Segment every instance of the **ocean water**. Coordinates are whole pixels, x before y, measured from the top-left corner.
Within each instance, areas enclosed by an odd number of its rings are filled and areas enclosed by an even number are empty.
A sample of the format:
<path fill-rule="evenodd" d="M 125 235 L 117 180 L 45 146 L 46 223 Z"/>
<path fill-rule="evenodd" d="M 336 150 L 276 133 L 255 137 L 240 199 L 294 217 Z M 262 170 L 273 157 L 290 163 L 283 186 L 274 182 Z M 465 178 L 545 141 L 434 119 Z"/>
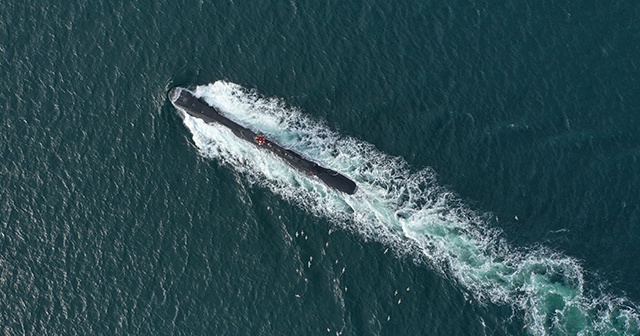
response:
<path fill-rule="evenodd" d="M 568 2 L 356 1 L 265 1 L 49 2 L 0 0 L 0 69 L 3 75 L 0 145 L 0 300 L 0 327 L 4 335 L 173 334 L 236 335 L 640 335 L 640 247 L 636 242 L 640 234 L 640 116 L 639 79 L 640 5 L 632 1 Z M 236 138 L 227 131 L 181 114 L 165 98 L 172 86 L 185 86 L 233 119 L 354 179 L 360 186 L 355 196 L 342 195 Z"/>

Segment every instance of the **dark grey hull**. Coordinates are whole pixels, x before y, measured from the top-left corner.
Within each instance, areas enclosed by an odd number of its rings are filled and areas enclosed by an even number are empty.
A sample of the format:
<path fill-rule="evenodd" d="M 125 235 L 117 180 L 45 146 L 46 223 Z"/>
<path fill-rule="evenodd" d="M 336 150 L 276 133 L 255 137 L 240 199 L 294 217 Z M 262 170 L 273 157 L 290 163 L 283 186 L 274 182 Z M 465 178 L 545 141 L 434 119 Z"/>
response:
<path fill-rule="evenodd" d="M 350 195 L 355 193 L 357 189 L 357 185 L 351 180 L 335 171 L 323 167 L 313 162 L 290 150 L 284 148 L 223 116 L 216 108 L 209 105 L 202 100 L 196 97 L 189 91 L 179 87 L 175 87 L 170 90 L 168 94 L 169 99 L 175 107 L 180 109 L 192 116 L 203 120 L 208 123 L 218 123 L 230 129 L 236 136 L 249 142 L 260 148 L 265 149 L 275 154 L 283 159 L 293 167 L 305 173 L 316 176 L 328 186 L 332 188 Z"/>

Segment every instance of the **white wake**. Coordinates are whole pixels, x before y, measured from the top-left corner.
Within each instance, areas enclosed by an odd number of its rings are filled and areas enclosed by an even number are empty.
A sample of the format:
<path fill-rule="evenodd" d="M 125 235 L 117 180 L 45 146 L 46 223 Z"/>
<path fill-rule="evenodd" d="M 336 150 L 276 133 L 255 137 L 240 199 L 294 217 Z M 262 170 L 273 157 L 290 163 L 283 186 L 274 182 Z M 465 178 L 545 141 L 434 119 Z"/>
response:
<path fill-rule="evenodd" d="M 279 99 L 265 98 L 234 83 L 220 81 L 210 85 L 197 87 L 193 93 L 220 109 L 230 118 L 269 137 L 279 143 L 351 178 L 358 184 L 358 192 L 351 196 L 332 190 L 316 179 L 299 172 L 275 156 L 237 138 L 223 127 L 206 124 L 200 120 L 185 115 L 184 123 L 192 132 L 194 141 L 202 155 L 222 161 L 254 183 L 266 188 L 312 213 L 329 219 L 342 228 L 387 245 L 400 254 L 409 254 L 452 279 L 480 301 L 511 305 L 523 314 L 527 330 L 534 334 L 640 334 L 640 319 L 637 306 L 625 299 L 603 295 L 592 297 L 585 292 L 582 266 L 572 258 L 540 248 L 524 251 L 516 250 L 501 238 L 501 231 L 488 227 L 486 220 L 463 204 L 451 193 L 437 184 L 434 173 L 429 169 L 413 172 L 404 159 L 384 154 L 365 142 L 332 132 L 323 122 L 309 118 L 294 108 L 288 107 Z"/>

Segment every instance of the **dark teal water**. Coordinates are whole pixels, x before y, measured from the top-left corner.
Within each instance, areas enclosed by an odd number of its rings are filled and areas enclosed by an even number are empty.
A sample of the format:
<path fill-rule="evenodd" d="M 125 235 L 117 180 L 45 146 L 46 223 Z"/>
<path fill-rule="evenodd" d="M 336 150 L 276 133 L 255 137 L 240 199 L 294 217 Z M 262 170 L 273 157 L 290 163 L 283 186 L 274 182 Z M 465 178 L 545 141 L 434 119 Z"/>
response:
<path fill-rule="evenodd" d="M 1 104 L 0 163 L 0 324 L 3 334 L 206 334 L 365 334 L 492 335 L 535 334 L 566 335 L 639 334 L 640 218 L 640 113 L 639 82 L 640 5 L 633 1 L 567 2 L 358 1 L 106 2 L 83 2 L 0 1 Z M 167 102 L 166 91 L 176 85 L 188 87 L 239 121 L 355 179 L 361 188 L 353 198 L 337 194 L 263 153 L 255 152 L 220 129 L 185 119 Z"/>

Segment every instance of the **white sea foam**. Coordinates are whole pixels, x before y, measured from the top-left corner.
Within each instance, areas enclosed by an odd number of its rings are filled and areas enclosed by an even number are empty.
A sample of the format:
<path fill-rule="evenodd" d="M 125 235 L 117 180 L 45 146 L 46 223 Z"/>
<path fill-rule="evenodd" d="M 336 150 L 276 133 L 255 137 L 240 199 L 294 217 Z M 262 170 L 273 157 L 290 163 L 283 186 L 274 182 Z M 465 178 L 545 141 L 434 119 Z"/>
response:
<path fill-rule="evenodd" d="M 305 175 L 290 167 L 277 157 L 235 137 L 230 131 L 187 116 L 184 121 L 202 155 L 220 160 L 245 176 L 248 181 L 258 184 L 318 215 L 329 219 L 342 228 L 388 245 L 398 254 L 410 254 L 455 281 L 479 301 L 512 305 L 524 318 L 527 330 L 534 334 L 640 334 L 640 319 L 637 306 L 627 300 L 602 294 L 590 295 L 585 290 L 582 266 L 575 259 L 540 248 L 517 251 L 501 238 L 501 232 L 488 226 L 485 218 L 465 206 L 451 193 L 437 184 L 434 172 L 428 168 L 414 173 L 403 159 L 384 154 L 367 143 L 332 132 L 321 122 L 312 119 L 276 99 L 265 98 L 236 84 L 220 81 L 210 85 L 197 87 L 194 93 L 220 109 L 232 119 L 267 136 L 286 147 L 292 149 L 348 176 L 358 184 L 358 193 L 350 196 L 332 190 L 316 179 Z"/>

